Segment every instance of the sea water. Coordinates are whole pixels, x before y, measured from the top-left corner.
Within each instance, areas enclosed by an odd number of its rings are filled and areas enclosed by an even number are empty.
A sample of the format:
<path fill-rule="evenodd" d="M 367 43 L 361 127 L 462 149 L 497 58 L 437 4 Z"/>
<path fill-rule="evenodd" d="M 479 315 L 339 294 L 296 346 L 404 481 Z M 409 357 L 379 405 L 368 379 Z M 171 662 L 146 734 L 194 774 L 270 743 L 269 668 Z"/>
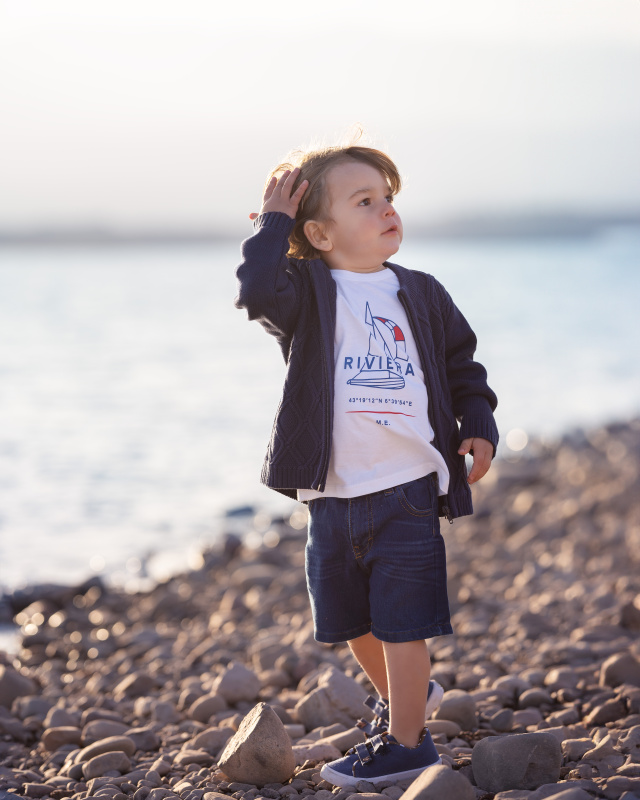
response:
<path fill-rule="evenodd" d="M 123 585 L 141 580 L 153 565 L 154 577 L 187 564 L 228 525 L 226 509 L 249 504 L 275 514 L 291 514 L 297 504 L 259 485 L 259 474 L 286 368 L 276 342 L 233 305 L 238 244 L 106 247 L 0 248 L 0 589 L 43 581 L 73 582 L 98 572 Z M 570 429 L 637 416 L 640 410 L 640 372 L 638 362 L 640 279 L 640 235 L 615 231 L 595 239 L 441 242 L 407 241 L 394 261 L 435 275 L 444 284 L 478 335 L 477 358 L 487 367 L 490 383 L 500 397 L 497 419 L 502 435 L 519 428 L 529 436 L 558 436 Z"/>

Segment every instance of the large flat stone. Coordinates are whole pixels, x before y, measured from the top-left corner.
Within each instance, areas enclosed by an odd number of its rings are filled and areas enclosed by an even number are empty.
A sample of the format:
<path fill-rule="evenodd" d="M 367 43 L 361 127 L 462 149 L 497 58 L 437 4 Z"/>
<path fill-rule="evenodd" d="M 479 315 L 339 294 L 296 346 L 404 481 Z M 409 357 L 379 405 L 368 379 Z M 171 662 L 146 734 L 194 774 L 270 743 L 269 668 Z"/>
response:
<path fill-rule="evenodd" d="M 554 735 L 543 732 L 537 732 L 484 738 L 475 745 L 472 756 L 473 775 L 478 786 L 489 792 L 498 792 L 513 789 L 533 790 L 546 783 L 556 782 L 559 778 L 562 761 L 561 744 Z"/>

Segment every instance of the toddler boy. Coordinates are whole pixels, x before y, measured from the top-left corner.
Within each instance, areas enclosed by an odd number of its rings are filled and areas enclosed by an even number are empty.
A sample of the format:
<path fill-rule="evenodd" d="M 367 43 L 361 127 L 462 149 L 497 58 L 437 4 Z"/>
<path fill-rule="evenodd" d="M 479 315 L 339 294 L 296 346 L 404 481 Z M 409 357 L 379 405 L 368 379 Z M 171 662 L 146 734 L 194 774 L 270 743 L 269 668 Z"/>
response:
<path fill-rule="evenodd" d="M 262 473 L 264 484 L 309 505 L 306 572 L 317 640 L 328 644 L 346 641 L 380 696 L 367 702 L 377 714 L 372 722 L 358 722 L 369 738 L 341 758 L 322 767 L 322 777 L 338 786 L 351 786 L 364 779 L 374 784 L 413 778 L 440 760 L 424 722 L 440 701 L 443 689 L 430 679 L 430 658 L 425 638 L 452 633 L 447 596 L 445 548 L 438 521 L 473 513 L 469 485 L 482 478 L 490 466 L 499 437 L 492 413 L 498 403 L 481 365 L 473 359 L 477 338 L 445 290 L 432 276 L 389 263 L 402 242 L 403 226 L 392 201 L 402 186 L 396 166 L 383 152 L 355 145 L 297 154 L 298 165 L 280 164 L 267 184 L 260 214 L 254 214 L 256 233 L 243 243 L 243 261 L 236 271 L 240 289 L 235 302 L 277 339 L 288 367 L 284 387 Z M 467 477 L 464 456 L 473 454 L 473 467 Z"/>

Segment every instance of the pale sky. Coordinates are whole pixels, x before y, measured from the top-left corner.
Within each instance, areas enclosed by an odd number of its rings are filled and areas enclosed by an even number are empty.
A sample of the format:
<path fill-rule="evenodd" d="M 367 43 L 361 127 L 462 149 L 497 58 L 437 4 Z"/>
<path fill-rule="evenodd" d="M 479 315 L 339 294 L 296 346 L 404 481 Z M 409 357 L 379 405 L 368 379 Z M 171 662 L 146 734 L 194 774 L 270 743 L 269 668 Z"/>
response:
<path fill-rule="evenodd" d="M 219 0 L 0 0 L 0 228 L 100 224 L 118 227 L 184 227 L 244 230 L 248 213 L 258 209 L 265 174 L 290 148 L 315 142 L 334 143 L 356 122 L 364 127 L 370 143 L 390 152 L 407 182 L 398 203 L 406 220 L 431 220 L 465 212 L 540 209 L 640 209 L 640 0 L 460 0 L 382 3 L 377 0 L 325 0 L 317 4 L 288 0 L 234 2 L 222 9 Z"/>

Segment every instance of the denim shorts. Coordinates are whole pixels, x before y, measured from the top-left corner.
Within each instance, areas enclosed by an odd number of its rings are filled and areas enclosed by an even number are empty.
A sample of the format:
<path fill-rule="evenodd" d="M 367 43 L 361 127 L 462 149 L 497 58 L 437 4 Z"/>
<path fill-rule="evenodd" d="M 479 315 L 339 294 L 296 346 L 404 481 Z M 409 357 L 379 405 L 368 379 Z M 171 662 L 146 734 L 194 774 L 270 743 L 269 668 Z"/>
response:
<path fill-rule="evenodd" d="M 305 563 L 307 580 L 313 615 L 316 641 L 334 643 L 351 640 L 371 632 L 379 640 L 389 642 L 413 641 L 452 633 L 448 606 L 445 546 L 440 530 L 438 511 L 438 481 L 436 472 L 407 483 L 355 498 L 317 498 L 309 502 L 309 521 Z"/>

